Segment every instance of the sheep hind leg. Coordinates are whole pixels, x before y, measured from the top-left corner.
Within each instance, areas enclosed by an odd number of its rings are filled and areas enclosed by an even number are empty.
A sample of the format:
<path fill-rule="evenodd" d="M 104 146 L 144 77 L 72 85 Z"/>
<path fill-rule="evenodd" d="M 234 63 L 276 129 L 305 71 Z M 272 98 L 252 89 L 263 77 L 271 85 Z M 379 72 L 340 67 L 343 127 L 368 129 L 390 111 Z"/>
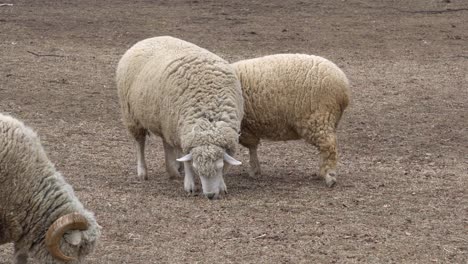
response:
<path fill-rule="evenodd" d="M 303 129 L 302 137 L 309 143 L 317 147 L 320 153 L 321 157 L 321 162 L 319 176 L 324 179 L 328 187 L 333 187 L 336 183 L 337 150 L 337 145 L 336 134 L 333 126 L 329 126 L 325 124 L 319 127 L 321 128 L 311 129 Z M 308 127 L 316 127 L 317 123 L 315 122 L 310 123 Z M 318 120 L 314 118 L 313 120 Z"/>
<path fill-rule="evenodd" d="M 145 144 L 146 140 L 147 130 L 143 128 L 137 128 L 133 129 L 129 129 L 130 133 L 133 137 L 135 141 L 135 143 L 137 154 L 137 174 L 139 179 L 142 180 L 148 180 L 147 169 L 147 167 L 145 159 Z"/>
<path fill-rule="evenodd" d="M 336 178 L 337 156 L 337 148 L 336 135 L 333 131 L 333 133 L 329 133 L 324 136 L 319 138 L 317 144 L 322 160 L 320 167 L 320 176 L 325 180 L 327 187 L 333 187 L 336 183 Z"/>
<path fill-rule="evenodd" d="M 168 172 L 170 179 L 174 179 L 178 177 L 180 177 L 179 168 L 180 170 L 180 163 L 175 160 L 180 157 L 176 156 L 178 151 L 163 140 L 163 143 L 165 155 L 166 171 Z"/>

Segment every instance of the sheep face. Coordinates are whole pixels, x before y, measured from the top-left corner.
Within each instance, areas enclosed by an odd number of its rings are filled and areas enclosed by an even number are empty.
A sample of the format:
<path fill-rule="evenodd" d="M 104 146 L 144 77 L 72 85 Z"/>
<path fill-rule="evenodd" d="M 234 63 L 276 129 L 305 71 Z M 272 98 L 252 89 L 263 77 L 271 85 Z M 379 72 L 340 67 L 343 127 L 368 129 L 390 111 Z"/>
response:
<path fill-rule="evenodd" d="M 38 244 L 34 247 L 32 249 L 36 258 L 41 260 L 45 263 L 81 263 L 86 256 L 93 252 L 97 241 L 101 233 L 101 227 L 95 222 L 94 218 L 88 218 L 89 227 L 85 230 L 70 230 L 65 232 L 59 242 L 59 248 L 60 252 L 58 256 L 49 250 L 44 250 L 49 247 L 46 241 Z"/>
<path fill-rule="evenodd" d="M 200 178 L 201 183 L 203 192 L 209 199 L 218 198 L 220 193 L 224 193 L 227 191 L 226 186 L 224 182 L 223 175 L 223 169 L 224 165 L 223 156 L 224 150 L 217 146 L 211 145 L 206 146 L 202 146 L 194 148 L 191 152 L 192 156 L 192 166 L 194 171 Z"/>
<path fill-rule="evenodd" d="M 64 238 L 61 243 L 62 247 L 62 251 L 67 255 L 71 256 L 75 256 L 80 262 L 84 257 L 92 252 L 95 246 L 96 240 L 96 235 L 90 232 L 77 231 L 73 231 L 64 235 Z"/>
<path fill-rule="evenodd" d="M 240 165 L 241 163 L 228 155 L 224 149 L 215 145 L 207 145 L 203 146 L 199 146 L 192 149 L 189 154 L 177 160 L 180 161 L 191 162 L 190 170 L 193 170 L 194 173 L 199 176 L 201 183 L 203 192 L 208 199 L 217 199 L 223 193 L 227 193 L 227 189 L 223 177 L 223 168 L 229 164 L 234 165 Z M 187 173 L 191 174 L 191 171 L 186 171 L 186 177 L 187 179 Z M 188 176 L 191 178 L 191 175 Z"/>

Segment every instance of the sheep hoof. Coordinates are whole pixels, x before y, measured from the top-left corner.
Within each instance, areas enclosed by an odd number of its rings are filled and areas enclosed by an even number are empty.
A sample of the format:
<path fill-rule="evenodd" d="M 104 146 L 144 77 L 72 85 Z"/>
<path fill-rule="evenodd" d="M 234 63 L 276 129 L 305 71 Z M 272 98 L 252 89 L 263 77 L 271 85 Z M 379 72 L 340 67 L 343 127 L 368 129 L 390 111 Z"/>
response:
<path fill-rule="evenodd" d="M 197 191 L 195 185 L 187 185 L 189 186 L 185 186 L 184 188 L 188 195 L 189 196 L 195 196 L 195 195 Z"/>
<path fill-rule="evenodd" d="M 197 196 L 197 193 L 194 191 L 192 191 L 188 192 L 187 190 L 186 194 L 188 197 L 192 197 Z"/>
<path fill-rule="evenodd" d="M 332 188 L 336 183 L 336 179 L 335 175 L 337 174 L 334 173 L 328 173 L 325 177 L 325 181 L 327 186 L 330 188 Z"/>
<path fill-rule="evenodd" d="M 138 164 L 137 169 L 138 180 L 148 180 L 147 170 L 145 165 Z"/>
<path fill-rule="evenodd" d="M 250 177 L 257 177 L 261 176 L 261 174 L 260 170 L 249 170 L 249 172 L 248 172 Z"/>
<path fill-rule="evenodd" d="M 143 181 L 144 180 L 148 180 L 148 177 L 146 173 L 144 174 L 138 174 L 138 180 Z"/>

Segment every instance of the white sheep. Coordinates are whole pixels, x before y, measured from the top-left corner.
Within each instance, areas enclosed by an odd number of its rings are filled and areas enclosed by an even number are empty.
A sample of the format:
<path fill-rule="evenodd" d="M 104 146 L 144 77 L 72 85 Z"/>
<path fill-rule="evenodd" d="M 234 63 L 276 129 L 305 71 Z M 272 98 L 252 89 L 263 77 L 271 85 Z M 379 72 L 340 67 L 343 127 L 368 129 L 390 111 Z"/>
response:
<path fill-rule="evenodd" d="M 173 37 L 164 36 L 142 40 L 130 48 L 119 61 L 116 74 L 117 85 L 124 123 L 135 140 L 137 151 L 137 170 L 139 178 L 147 180 L 147 170 L 144 158 L 144 148 L 146 135 L 150 132 L 162 137 L 166 159 L 166 168 L 171 178 L 179 175 L 176 160 L 184 163 L 185 176 L 184 189 L 190 193 L 195 192 L 194 171 L 200 177 L 204 194 L 211 199 L 219 197 L 219 194 L 226 191 L 223 175 L 224 162 L 233 165 L 241 164 L 231 156 L 235 151 L 238 141 L 241 121 L 243 114 L 243 100 L 240 84 L 234 71 L 227 62 L 210 52 L 193 44 Z M 187 154 L 177 159 L 177 152 Z"/>
<path fill-rule="evenodd" d="M 6 115 L 0 114 L 0 244 L 14 242 L 15 263 L 20 264 L 27 263 L 29 253 L 42 263 L 81 262 L 84 257 L 93 251 L 96 242 L 100 235 L 100 228 L 91 212 L 85 209 L 75 195 L 72 188 L 56 170 L 47 157 L 35 132 L 13 117 Z"/>
<path fill-rule="evenodd" d="M 332 187 L 336 182 L 337 148 L 336 128 L 343 113 L 349 102 L 350 92 L 348 79 L 342 71 L 333 63 L 321 57 L 301 54 L 279 54 L 241 61 L 232 64 L 241 82 L 245 103 L 244 114 L 241 129 L 240 143 L 249 149 L 250 157 L 250 175 L 260 175 L 260 165 L 257 154 L 258 145 L 261 139 L 280 141 L 303 139 L 307 142 L 318 147 L 322 157 L 322 162 L 319 175 L 325 179 L 327 186 Z"/>

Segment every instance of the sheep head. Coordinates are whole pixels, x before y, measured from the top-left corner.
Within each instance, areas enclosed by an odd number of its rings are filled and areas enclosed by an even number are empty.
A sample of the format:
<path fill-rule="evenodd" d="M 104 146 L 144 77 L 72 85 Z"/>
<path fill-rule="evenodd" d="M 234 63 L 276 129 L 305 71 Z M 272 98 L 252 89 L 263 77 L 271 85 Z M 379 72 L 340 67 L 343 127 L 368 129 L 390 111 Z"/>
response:
<path fill-rule="evenodd" d="M 193 148 L 190 153 L 176 160 L 182 162 L 191 162 L 191 168 L 199 176 L 204 194 L 210 199 L 217 198 L 221 192 L 228 192 L 223 178 L 223 168 L 228 165 L 240 165 L 241 163 L 228 154 L 224 149 L 215 145 L 204 145 Z"/>
<path fill-rule="evenodd" d="M 45 244 L 48 251 L 54 259 L 64 262 L 74 261 L 78 260 L 76 257 L 72 257 L 65 255 L 60 247 L 62 238 L 66 244 L 69 244 L 69 247 L 74 247 L 78 249 L 77 252 L 81 253 L 82 249 L 79 247 L 82 245 L 90 242 L 94 244 L 94 241 L 83 241 L 89 239 L 85 236 L 83 231 L 87 231 L 90 227 L 90 224 L 85 216 L 79 213 L 70 213 L 58 218 L 49 228 L 46 234 L 45 240 Z M 97 235 L 99 235 L 99 230 L 97 230 Z"/>

